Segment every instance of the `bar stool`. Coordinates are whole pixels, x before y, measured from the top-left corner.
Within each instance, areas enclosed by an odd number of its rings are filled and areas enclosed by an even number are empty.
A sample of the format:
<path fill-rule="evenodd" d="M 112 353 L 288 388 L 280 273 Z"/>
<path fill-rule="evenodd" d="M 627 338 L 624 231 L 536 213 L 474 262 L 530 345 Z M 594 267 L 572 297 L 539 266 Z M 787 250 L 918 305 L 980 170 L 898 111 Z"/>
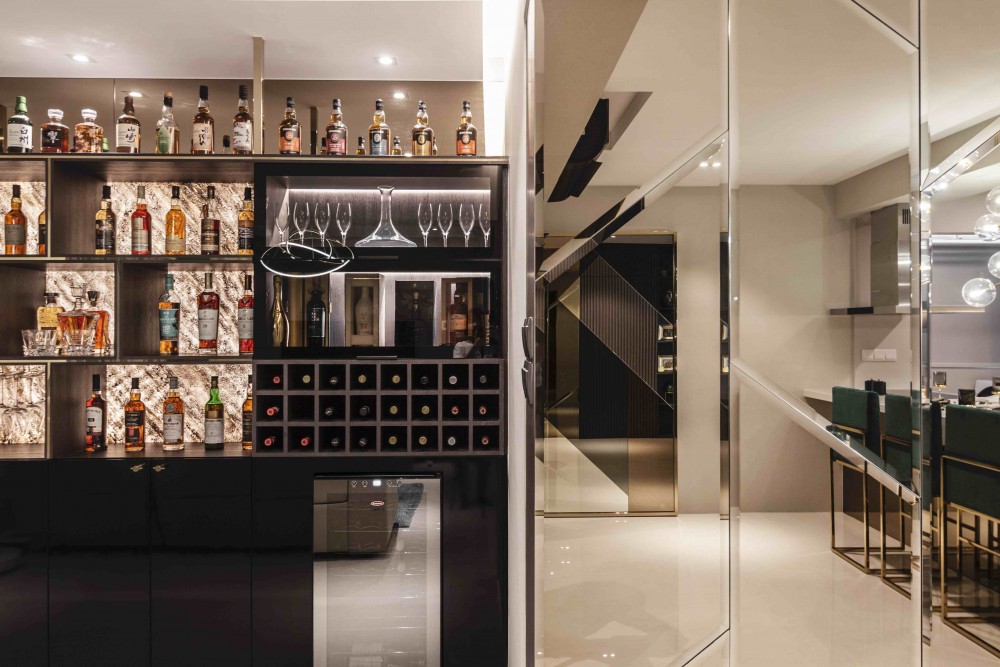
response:
<path fill-rule="evenodd" d="M 867 461 L 859 468 L 831 450 L 830 461 L 831 525 L 831 548 L 833 552 L 863 572 L 868 573 L 874 572 L 871 562 L 871 517 L 868 487 Z M 861 440 L 863 445 L 875 454 L 880 454 L 880 413 L 879 396 L 873 392 L 844 387 L 833 387 L 832 424 L 834 428 Z M 864 540 L 861 546 L 838 546 L 836 532 L 835 469 L 838 464 L 845 471 L 857 472 L 861 478 L 861 505 L 863 516 Z M 857 560 L 854 555 L 861 555 Z"/>
<path fill-rule="evenodd" d="M 941 564 L 939 559 L 942 518 L 940 485 L 941 459 L 943 444 L 943 411 L 947 401 L 935 400 L 921 407 L 922 449 L 920 454 L 922 470 L 920 495 L 924 511 L 929 513 L 929 530 L 925 532 L 923 539 L 929 541 L 928 551 L 931 555 L 932 611 L 940 611 L 941 573 Z M 932 598 L 935 594 L 939 596 L 937 602 Z"/>
<path fill-rule="evenodd" d="M 970 406 L 948 405 L 945 412 L 945 436 L 941 464 L 942 519 L 941 523 L 941 564 L 942 572 L 941 613 L 943 622 L 996 656 L 1000 658 L 1000 641 L 995 639 L 1000 630 L 1000 547 L 996 529 L 1000 516 L 1000 413 Z M 946 520 L 950 511 L 956 512 L 956 546 L 955 561 L 959 590 L 956 601 L 949 600 L 948 581 L 949 531 Z M 973 559 L 971 577 L 965 577 L 964 556 L 970 551 Z M 969 627 L 981 627 L 985 624 L 993 625 L 989 634 L 972 632 Z M 973 581 L 973 595 L 965 594 L 966 579 Z M 971 524 L 963 523 L 966 514 L 974 520 Z M 972 601 L 974 605 L 965 604 L 966 599 Z"/>
<path fill-rule="evenodd" d="M 915 458 L 914 436 L 919 438 L 919 411 L 913 409 L 913 401 L 909 396 L 897 395 L 885 395 L 885 430 L 881 437 L 881 457 L 889 467 L 889 471 L 900 484 L 908 485 L 912 483 Z M 909 598 L 910 594 L 900 583 L 911 581 L 910 554 L 907 536 L 912 530 L 912 518 L 913 504 L 905 502 L 897 495 L 899 520 L 897 526 L 900 545 L 896 547 L 888 547 L 887 540 L 889 530 L 887 506 L 887 496 L 895 495 L 880 485 L 880 516 L 881 536 L 880 545 L 881 567 L 880 577 L 884 583 Z M 890 567 L 888 561 L 890 556 L 894 556 L 903 562 L 903 567 Z"/>

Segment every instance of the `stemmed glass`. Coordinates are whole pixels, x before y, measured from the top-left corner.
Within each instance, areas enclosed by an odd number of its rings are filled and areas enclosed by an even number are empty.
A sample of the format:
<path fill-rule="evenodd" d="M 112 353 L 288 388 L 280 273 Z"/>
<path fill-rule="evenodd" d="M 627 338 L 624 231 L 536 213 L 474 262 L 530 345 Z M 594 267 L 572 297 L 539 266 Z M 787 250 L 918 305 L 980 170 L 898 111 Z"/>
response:
<path fill-rule="evenodd" d="M 453 214 L 452 205 L 450 204 L 439 204 L 437 215 L 439 230 L 440 228 L 442 234 L 444 247 L 447 247 L 448 243 L 448 234 L 451 228 L 453 220 Z"/>
<path fill-rule="evenodd" d="M 428 247 L 428 236 L 433 224 L 433 205 L 429 202 L 420 202 L 418 205 L 418 224 L 423 237 L 424 247 Z"/>
<path fill-rule="evenodd" d="M 475 212 L 473 204 L 460 204 L 459 213 L 459 221 L 461 229 L 464 235 L 465 247 L 469 247 L 469 241 L 471 233 L 475 225 Z"/>
<path fill-rule="evenodd" d="M 346 240 L 351 224 L 352 215 L 351 210 L 351 204 L 348 202 L 337 203 L 336 216 L 336 222 L 339 230 L 342 236 L 342 245 L 346 246 Z"/>
<path fill-rule="evenodd" d="M 329 227 L 331 220 L 331 210 L 329 202 L 317 203 L 315 207 L 315 222 L 320 235 L 320 245 L 324 248 L 326 243 L 325 236 L 326 232 Z"/>
<path fill-rule="evenodd" d="M 490 209 L 488 204 L 479 204 L 479 225 L 484 237 L 484 245 L 489 248 L 489 237 L 491 228 Z"/>
<path fill-rule="evenodd" d="M 304 240 L 304 233 L 308 227 L 311 219 L 309 202 L 296 202 L 293 209 L 293 221 L 300 240 Z"/>
<path fill-rule="evenodd" d="M 288 227 L 288 210 L 287 201 L 286 201 L 279 212 L 275 219 L 275 226 L 279 233 L 279 245 L 287 250 L 285 238 L 285 233 Z"/>

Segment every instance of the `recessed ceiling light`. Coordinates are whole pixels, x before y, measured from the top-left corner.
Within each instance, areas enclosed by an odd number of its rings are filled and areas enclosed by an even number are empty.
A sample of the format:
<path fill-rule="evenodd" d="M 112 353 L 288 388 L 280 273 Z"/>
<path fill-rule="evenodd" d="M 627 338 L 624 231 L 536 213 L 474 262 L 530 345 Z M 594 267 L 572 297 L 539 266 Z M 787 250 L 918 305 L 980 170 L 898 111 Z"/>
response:
<path fill-rule="evenodd" d="M 393 94 L 393 98 L 399 100 L 403 100 L 407 97 L 405 92 L 401 91 L 395 91 Z"/>
<path fill-rule="evenodd" d="M 397 60 L 394 56 L 388 55 L 377 56 L 376 61 L 377 63 L 384 66 L 389 66 L 397 64 Z"/>
<path fill-rule="evenodd" d="M 68 54 L 66 55 L 76 62 L 85 63 L 90 63 L 94 62 L 90 57 L 84 54 Z"/>
<path fill-rule="evenodd" d="M 143 94 L 139 91 L 128 91 L 127 95 L 137 99 L 143 97 Z"/>
<path fill-rule="evenodd" d="M 705 168 L 709 167 L 709 163 L 706 161 L 702 161 L 699 163 L 699 167 L 704 168 Z"/>

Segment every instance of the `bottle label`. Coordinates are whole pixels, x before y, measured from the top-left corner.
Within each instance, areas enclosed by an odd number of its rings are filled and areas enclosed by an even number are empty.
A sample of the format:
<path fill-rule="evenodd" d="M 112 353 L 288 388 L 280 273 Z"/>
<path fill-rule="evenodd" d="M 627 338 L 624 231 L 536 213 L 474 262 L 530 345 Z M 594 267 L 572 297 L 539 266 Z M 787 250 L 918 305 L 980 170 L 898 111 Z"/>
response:
<path fill-rule="evenodd" d="M 114 242 L 114 234 L 112 230 L 106 230 L 101 228 L 99 222 L 96 230 L 95 245 L 95 249 L 99 251 L 103 250 L 106 254 L 114 254 L 115 245 Z"/>
<path fill-rule="evenodd" d="M 39 220 L 38 229 L 38 233 L 39 237 L 38 241 L 40 246 L 44 246 L 47 241 L 47 224 L 44 220 Z"/>
<path fill-rule="evenodd" d="M 55 149 L 50 152 L 62 152 L 64 144 L 62 143 L 67 139 L 68 130 L 56 127 L 50 127 L 44 129 L 41 133 L 42 149 Z"/>
<path fill-rule="evenodd" d="M 252 426 L 253 422 L 253 413 L 244 411 L 242 415 L 242 442 L 247 443 L 252 442 L 253 438 L 253 430 Z"/>
<path fill-rule="evenodd" d="M 157 143 L 156 150 L 158 154 L 174 154 L 174 142 L 175 130 L 167 125 L 161 125 L 157 132 Z"/>
<path fill-rule="evenodd" d="M 214 152 L 214 136 L 213 125 L 209 123 L 193 123 L 192 149 L 196 151 L 201 151 Z"/>
<path fill-rule="evenodd" d="M 432 152 L 432 137 L 431 130 L 427 129 L 415 130 L 413 133 L 413 142 L 412 151 L 415 156 L 430 156 Z"/>
<path fill-rule="evenodd" d="M 33 149 L 32 138 L 32 126 L 20 123 L 8 123 L 7 128 L 7 137 L 8 147 L 17 147 L 28 150 Z"/>
<path fill-rule="evenodd" d="M 4 243 L 10 245 L 24 245 L 26 242 L 26 229 L 25 224 L 21 223 L 16 224 L 8 224 L 4 226 Z"/>
<path fill-rule="evenodd" d="M 204 440 L 205 444 L 222 444 L 224 441 L 224 421 L 221 416 L 217 417 L 210 417 L 206 416 L 205 421 L 205 429 Z"/>
<path fill-rule="evenodd" d="M 132 217 L 132 252 L 135 253 L 143 252 L 148 253 L 150 250 L 150 232 L 145 226 L 145 221 L 141 216 Z"/>
<path fill-rule="evenodd" d="M 217 254 L 220 249 L 220 225 L 218 219 L 206 218 L 201 221 L 201 246 L 202 254 L 212 253 Z"/>
<path fill-rule="evenodd" d="M 184 415 L 180 413 L 171 412 L 175 409 L 173 404 L 168 404 L 165 408 L 168 412 L 164 412 L 163 417 L 163 438 L 165 442 L 175 443 L 183 441 L 184 425 Z"/>
<path fill-rule="evenodd" d="M 86 435 L 94 435 L 101 434 L 103 427 L 103 410 L 99 407 L 86 407 Z"/>
<path fill-rule="evenodd" d="M 237 324 L 238 336 L 240 340 L 247 340 L 253 338 L 253 306 L 241 307 L 237 309 Z"/>
<path fill-rule="evenodd" d="M 347 135 L 346 130 L 337 127 L 337 129 L 327 129 L 327 153 L 330 155 L 346 155 L 347 147 Z"/>
<path fill-rule="evenodd" d="M 253 250 L 253 235 L 254 231 L 252 227 L 240 227 L 238 230 L 238 250 Z"/>
<path fill-rule="evenodd" d="M 160 308 L 159 313 L 159 329 L 160 341 L 177 341 L 179 337 L 178 318 L 179 320 L 179 308 Z"/>
<path fill-rule="evenodd" d="M 323 339 L 325 332 L 325 311 L 320 308 L 313 308 L 308 311 L 307 328 L 307 338 L 314 339 Z"/>
<path fill-rule="evenodd" d="M 184 253 L 186 249 L 185 239 L 174 235 L 167 235 L 165 242 L 165 250 L 168 254 L 173 253 Z"/>
<path fill-rule="evenodd" d="M 143 441 L 142 435 L 145 413 L 143 412 L 125 412 L 125 440 L 126 444 L 137 444 Z"/>
<path fill-rule="evenodd" d="M 300 135 L 298 126 L 296 126 L 282 129 L 279 135 L 279 152 L 284 153 L 293 153 L 297 154 L 301 152 L 301 148 Z"/>
<path fill-rule="evenodd" d="M 384 156 L 388 155 L 388 138 L 387 133 L 381 130 L 370 131 L 370 154 L 373 156 Z"/>
<path fill-rule="evenodd" d="M 240 121 L 234 123 L 233 127 L 232 142 L 232 149 L 242 151 L 252 151 L 252 121 Z"/>
<path fill-rule="evenodd" d="M 454 313 L 449 315 L 449 331 L 453 332 L 462 336 L 466 335 L 467 327 L 467 316 L 464 314 L 458 314 Z"/>
<path fill-rule="evenodd" d="M 476 140 L 471 131 L 466 130 L 464 131 L 459 131 L 457 137 L 456 151 L 457 155 L 476 155 Z"/>
<path fill-rule="evenodd" d="M 117 123 L 116 128 L 117 148 L 128 148 L 133 152 L 138 152 L 139 144 L 139 126 L 129 123 Z"/>
<path fill-rule="evenodd" d="M 202 308 L 198 310 L 198 324 L 199 340 L 216 342 L 218 334 L 218 326 L 219 310 L 211 308 Z"/>

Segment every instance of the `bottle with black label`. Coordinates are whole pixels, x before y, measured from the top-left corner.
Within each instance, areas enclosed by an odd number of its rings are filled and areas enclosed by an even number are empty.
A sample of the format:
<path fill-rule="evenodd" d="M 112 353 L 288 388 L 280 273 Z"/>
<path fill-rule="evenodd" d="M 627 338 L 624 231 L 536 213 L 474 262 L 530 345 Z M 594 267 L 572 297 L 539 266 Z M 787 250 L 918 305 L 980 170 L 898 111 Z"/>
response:
<path fill-rule="evenodd" d="M 411 150 L 413 156 L 431 156 L 434 143 L 434 130 L 428 125 L 429 121 L 425 102 L 419 100 L 416 123 L 412 128 L 411 137 L 411 141 L 412 145 Z"/>
<path fill-rule="evenodd" d="M 373 124 L 369 127 L 368 138 L 369 150 L 371 156 L 388 156 L 391 143 L 391 133 L 389 127 L 386 123 L 386 118 L 382 99 L 377 99 L 375 103 L 375 111 L 373 117 Z"/>
<path fill-rule="evenodd" d="M 248 375 L 246 394 L 242 409 L 242 450 L 252 450 L 253 446 L 253 375 Z"/>
<path fill-rule="evenodd" d="M 215 186 L 208 186 L 207 191 L 206 202 L 203 208 L 203 217 L 201 223 L 201 255 L 216 255 L 220 254 L 220 221 L 217 209 Z"/>
<path fill-rule="evenodd" d="M 322 290 L 315 288 L 311 292 L 311 297 L 306 307 L 306 343 L 308 348 L 321 348 L 327 345 L 327 320 L 328 316 L 326 305 L 322 298 Z"/>
<path fill-rule="evenodd" d="M 139 387 L 139 378 L 132 378 L 130 396 L 124 407 L 125 447 L 126 452 L 134 452 L 143 451 L 145 446 L 145 406 L 141 399 Z"/>
<path fill-rule="evenodd" d="M 347 155 L 347 149 L 348 129 L 343 120 L 340 98 L 332 100 L 332 112 L 330 116 L 330 123 L 326 129 L 326 153 L 329 155 Z"/>
<path fill-rule="evenodd" d="M 477 146 L 478 130 L 472 123 L 471 104 L 467 101 L 463 101 L 463 109 L 456 135 L 456 155 L 464 157 L 473 157 L 477 155 Z"/>
<path fill-rule="evenodd" d="M 290 96 L 286 98 L 286 107 L 283 120 L 279 124 L 279 153 L 289 155 L 297 155 L 301 154 L 301 125 L 296 116 L 294 98 Z"/>
<path fill-rule="evenodd" d="M 238 242 L 237 255 L 253 255 L 254 217 L 252 195 L 252 188 L 246 187 L 244 191 L 244 197 L 242 208 L 238 214 L 237 218 L 238 222 Z"/>

